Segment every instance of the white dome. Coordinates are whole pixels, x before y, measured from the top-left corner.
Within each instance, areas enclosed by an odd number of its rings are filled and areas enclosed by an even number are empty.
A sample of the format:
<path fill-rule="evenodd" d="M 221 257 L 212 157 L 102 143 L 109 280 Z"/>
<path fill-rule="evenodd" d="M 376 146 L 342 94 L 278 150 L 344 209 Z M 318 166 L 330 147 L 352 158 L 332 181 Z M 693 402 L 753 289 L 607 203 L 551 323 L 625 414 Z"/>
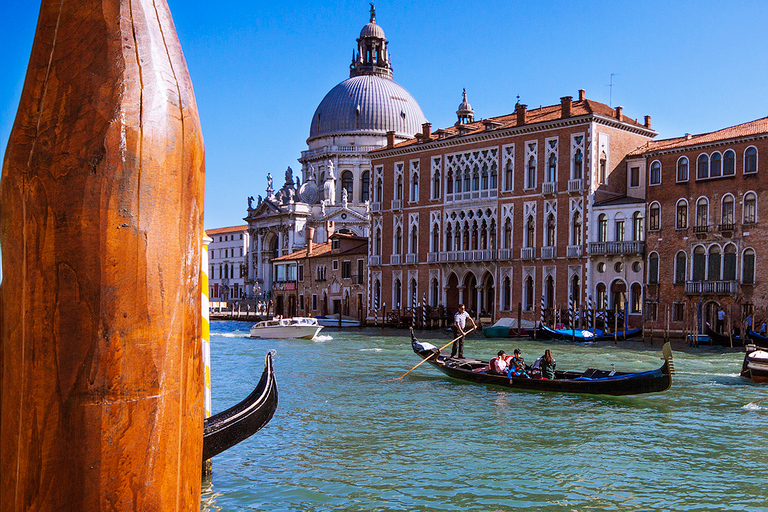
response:
<path fill-rule="evenodd" d="M 383 29 L 379 25 L 374 22 L 370 22 L 362 28 L 360 34 L 360 38 L 371 37 L 385 39 L 385 35 Z"/>
<path fill-rule="evenodd" d="M 310 140 L 317 137 L 332 134 L 349 134 L 359 132 L 373 133 L 383 135 L 388 131 L 394 130 L 397 136 L 411 138 L 422 130 L 422 124 L 427 122 L 419 105 L 409 92 L 392 80 L 373 75 L 353 76 L 335 86 L 323 99 L 313 115 L 310 130 Z"/>

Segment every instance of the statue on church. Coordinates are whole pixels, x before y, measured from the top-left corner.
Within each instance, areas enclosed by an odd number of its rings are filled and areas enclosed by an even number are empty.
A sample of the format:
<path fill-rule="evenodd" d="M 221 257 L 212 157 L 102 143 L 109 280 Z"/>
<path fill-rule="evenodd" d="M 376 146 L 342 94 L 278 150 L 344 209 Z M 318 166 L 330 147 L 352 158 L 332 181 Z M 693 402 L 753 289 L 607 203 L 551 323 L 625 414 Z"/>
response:
<path fill-rule="evenodd" d="M 254 197 L 253 196 L 249 196 L 248 199 L 248 209 L 252 209 L 252 203 L 254 199 Z"/>
<path fill-rule="evenodd" d="M 258 201 L 257 206 L 261 204 L 263 200 L 261 195 L 258 195 Z"/>
<path fill-rule="evenodd" d="M 272 196 L 274 190 L 273 187 L 273 179 L 270 172 L 267 175 L 267 190 L 266 188 L 267 196 L 268 198 Z"/>
<path fill-rule="evenodd" d="M 324 198 L 328 203 L 330 205 L 335 205 L 335 185 L 334 166 L 332 161 L 328 161 L 328 171 L 325 182 L 323 185 L 324 189 Z"/>
<path fill-rule="evenodd" d="M 342 188 L 342 206 L 346 208 L 348 204 L 348 192 L 346 188 Z"/>
<path fill-rule="evenodd" d="M 294 186 L 293 172 L 290 166 L 286 169 L 285 176 L 285 182 L 284 187 L 289 188 L 295 187 Z"/>

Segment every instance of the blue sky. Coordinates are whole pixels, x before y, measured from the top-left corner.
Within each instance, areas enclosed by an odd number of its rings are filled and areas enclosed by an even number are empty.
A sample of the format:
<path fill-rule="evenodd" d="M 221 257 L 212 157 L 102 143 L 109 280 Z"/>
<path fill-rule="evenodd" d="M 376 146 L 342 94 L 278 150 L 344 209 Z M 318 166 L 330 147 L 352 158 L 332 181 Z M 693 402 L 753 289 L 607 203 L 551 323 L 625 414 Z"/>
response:
<path fill-rule="evenodd" d="M 518 98 L 531 107 L 558 103 L 560 97 L 585 89 L 588 98 L 623 108 L 625 115 L 641 120 L 648 114 L 660 138 L 711 131 L 768 115 L 768 46 L 764 38 L 768 24 L 768 1 L 688 1 L 682 2 L 544 1 L 467 1 L 376 2 L 377 21 L 387 35 L 396 81 L 410 91 L 435 129 L 453 124 L 464 87 L 478 119 L 511 113 Z M 265 194 L 267 172 L 280 177 L 288 167 L 300 169 L 297 159 L 305 148 L 311 117 L 327 91 L 346 78 L 360 28 L 368 22 L 369 4 L 364 1 L 309 2 L 168 0 L 192 77 L 206 144 L 206 229 L 242 224 L 249 195 Z M 4 153 L 15 116 L 40 6 L 34 1 L 5 2 L 0 19 L 0 152 Z"/>

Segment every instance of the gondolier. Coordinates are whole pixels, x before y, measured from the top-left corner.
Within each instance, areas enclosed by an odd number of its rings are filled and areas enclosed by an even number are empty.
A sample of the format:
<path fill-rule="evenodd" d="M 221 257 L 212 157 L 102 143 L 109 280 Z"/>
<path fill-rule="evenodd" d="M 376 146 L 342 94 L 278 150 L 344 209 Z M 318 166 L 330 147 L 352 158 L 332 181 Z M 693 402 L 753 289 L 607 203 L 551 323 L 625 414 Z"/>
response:
<path fill-rule="evenodd" d="M 472 324 L 473 329 L 477 327 L 474 321 L 468 312 L 466 312 L 464 304 L 460 304 L 458 310 L 454 316 L 453 331 L 453 336 L 455 340 L 453 343 L 451 357 L 463 358 L 463 348 L 465 333 L 466 321 L 469 320 Z"/>

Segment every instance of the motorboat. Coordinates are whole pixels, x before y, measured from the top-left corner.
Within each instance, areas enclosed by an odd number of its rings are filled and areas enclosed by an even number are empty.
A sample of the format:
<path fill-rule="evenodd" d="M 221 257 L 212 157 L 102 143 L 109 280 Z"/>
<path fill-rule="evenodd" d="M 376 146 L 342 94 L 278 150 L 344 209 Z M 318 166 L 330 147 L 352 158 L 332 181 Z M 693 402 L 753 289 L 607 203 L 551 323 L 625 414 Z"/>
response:
<path fill-rule="evenodd" d="M 318 322 L 316 318 L 306 317 L 291 317 L 289 318 L 276 318 L 259 322 L 254 325 L 250 328 L 250 337 L 254 338 L 271 339 L 313 339 L 323 327 Z"/>
<path fill-rule="evenodd" d="M 750 344 L 746 346 L 746 352 L 741 372 L 741 376 L 758 383 L 768 383 L 768 352 L 764 348 Z"/>

